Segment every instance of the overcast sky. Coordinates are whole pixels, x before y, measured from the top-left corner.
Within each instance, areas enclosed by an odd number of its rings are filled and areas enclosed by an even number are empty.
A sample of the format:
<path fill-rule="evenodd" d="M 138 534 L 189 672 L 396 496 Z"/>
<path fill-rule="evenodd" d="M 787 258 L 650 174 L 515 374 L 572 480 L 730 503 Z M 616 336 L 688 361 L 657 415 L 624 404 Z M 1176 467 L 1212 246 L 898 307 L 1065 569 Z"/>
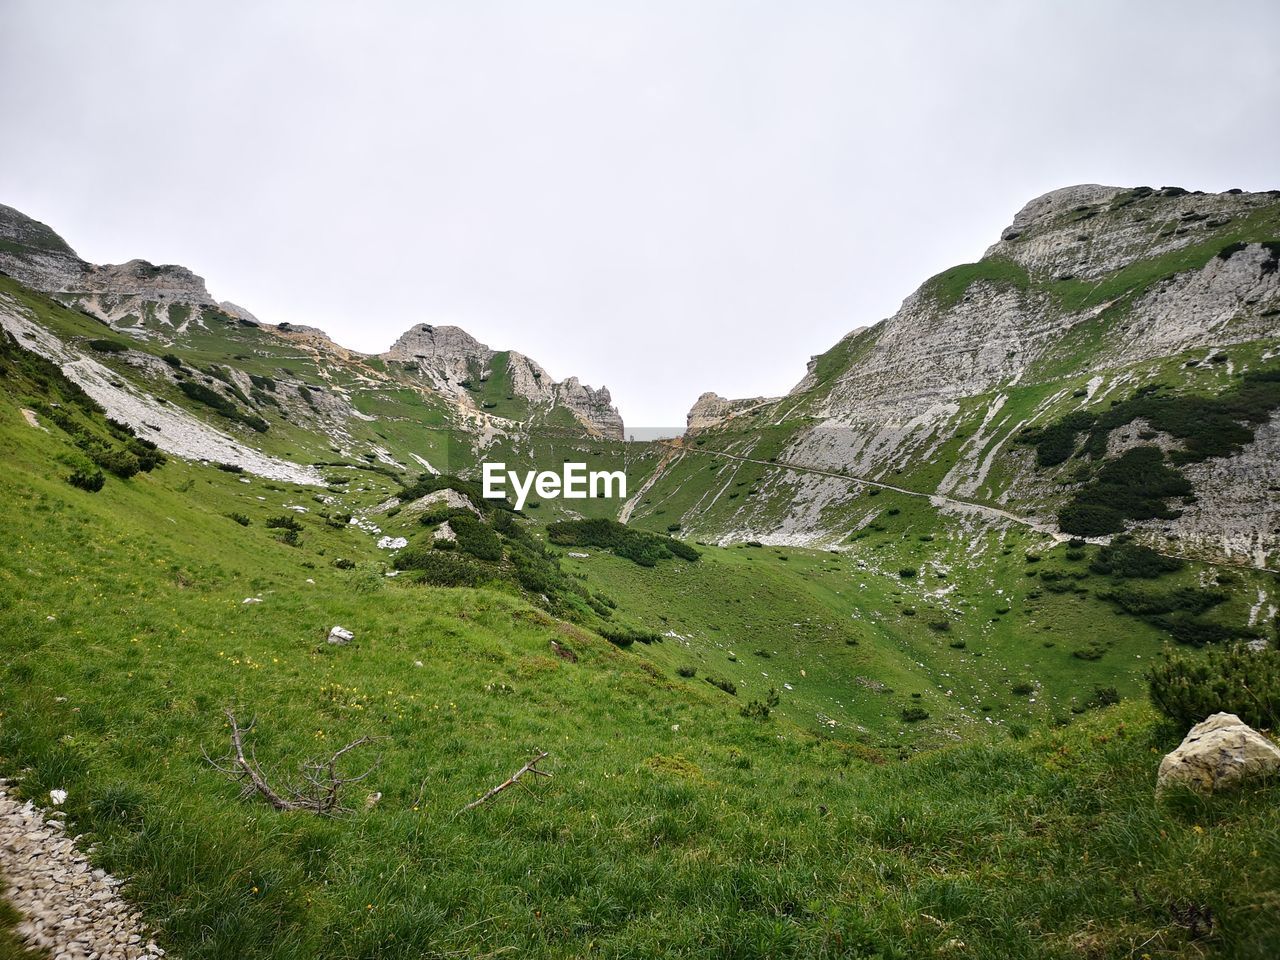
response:
<path fill-rule="evenodd" d="M 680 2 L 198 3 L 0 1 L 0 200 L 52 225 L 88 260 L 179 262 L 205 277 L 214 296 L 244 305 L 265 321 L 315 324 L 348 347 L 380 352 L 414 322 L 458 324 L 493 347 L 520 349 L 555 375 L 608 385 L 629 426 L 679 425 L 701 391 L 743 396 L 786 392 L 803 374 L 806 361 L 853 328 L 887 317 L 922 280 L 948 266 L 977 259 L 1027 199 L 1059 186 L 1082 182 L 1216 189 L 1280 189 L 1280 4 L 1269 2 L 822 3 L 801 0 Z"/>

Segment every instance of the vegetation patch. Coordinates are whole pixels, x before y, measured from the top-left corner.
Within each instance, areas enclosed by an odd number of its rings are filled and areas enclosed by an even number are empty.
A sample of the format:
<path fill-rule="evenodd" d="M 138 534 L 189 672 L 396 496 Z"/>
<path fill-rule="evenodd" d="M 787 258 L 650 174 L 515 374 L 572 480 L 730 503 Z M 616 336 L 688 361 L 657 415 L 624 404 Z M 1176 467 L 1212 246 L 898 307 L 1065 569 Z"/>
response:
<path fill-rule="evenodd" d="M 636 529 L 610 519 L 594 518 L 592 519 L 559 521 L 548 525 L 547 534 L 551 543 L 564 546 L 590 546 L 608 550 L 641 566 L 652 567 L 662 560 L 677 558 L 695 562 L 700 556 L 696 549 L 677 539 Z"/>
<path fill-rule="evenodd" d="M 1172 656 L 1151 671 L 1148 677 L 1149 694 L 1156 707 L 1184 729 L 1217 712 L 1234 713 L 1251 726 L 1272 730 L 1280 728 L 1280 651 L 1272 647 L 1254 652 L 1241 643 L 1192 656 L 1184 655 Z"/>

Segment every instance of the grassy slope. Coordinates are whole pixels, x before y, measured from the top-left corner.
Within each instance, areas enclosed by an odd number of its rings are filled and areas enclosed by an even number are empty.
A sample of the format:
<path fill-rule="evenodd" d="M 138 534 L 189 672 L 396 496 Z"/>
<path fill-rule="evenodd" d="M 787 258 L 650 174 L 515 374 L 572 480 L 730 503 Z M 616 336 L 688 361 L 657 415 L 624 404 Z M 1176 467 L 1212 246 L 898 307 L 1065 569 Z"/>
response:
<path fill-rule="evenodd" d="M 64 441 L 27 426 L 11 402 L 0 406 L 0 445 L 8 465 L 0 489 L 12 519 L 1 563 L 0 764 L 32 797 L 61 786 L 77 829 L 96 836 L 101 864 L 133 879 L 128 891 L 182 957 L 409 957 L 510 952 L 520 955 L 918 956 L 955 950 L 960 939 L 971 956 L 1013 957 L 1073 955 L 1082 941 L 1104 956 L 1141 944 L 1152 957 L 1199 950 L 1176 920 L 1178 902 L 1206 903 L 1220 921 L 1212 945 L 1225 955 L 1264 957 L 1280 930 L 1266 909 L 1278 884 L 1280 816 L 1266 789 L 1206 803 L 1152 804 L 1153 765 L 1172 738 L 1135 705 L 1016 744 L 1002 738 L 881 765 L 884 752 L 805 732 L 809 718 L 791 702 L 765 724 L 738 716 L 737 703 L 706 684 L 668 676 L 670 643 L 652 649 L 659 670 L 502 593 L 428 590 L 385 580 L 370 537 L 305 516 L 301 547 L 277 544 L 261 524 L 299 494 L 178 462 L 89 496 L 64 484 L 53 461 Z M 245 800 L 200 759 L 226 743 L 219 709 L 230 705 L 258 718 L 257 756 L 281 777 L 302 759 L 363 734 L 377 735 L 381 763 L 366 787 L 384 794 L 377 807 L 337 821 L 281 814 Z M 768 596 L 738 622 L 784 628 L 780 617 L 842 609 L 822 554 L 714 551 L 696 567 L 699 587 L 682 586 L 692 624 L 725 616 L 715 591 L 747 601 L 745 583 Z M 772 665 L 789 672 L 912 634 L 867 629 L 858 647 L 823 651 L 828 621 L 793 640 L 774 634 Z M 541 803 L 519 792 L 463 817 L 455 811 L 541 747 L 552 754 Z M 625 587 L 638 614 L 654 608 L 665 564 L 647 585 L 608 559 L 592 568 L 592 580 Z M 332 649 L 321 639 L 334 622 L 356 630 L 354 645 Z M 815 704 L 840 674 L 814 669 Z M 573 665 L 551 655 L 552 639 L 578 652 Z M 361 561 L 350 573 L 327 565 L 338 553 Z M 251 514 L 248 529 L 222 517 L 233 509 Z"/>

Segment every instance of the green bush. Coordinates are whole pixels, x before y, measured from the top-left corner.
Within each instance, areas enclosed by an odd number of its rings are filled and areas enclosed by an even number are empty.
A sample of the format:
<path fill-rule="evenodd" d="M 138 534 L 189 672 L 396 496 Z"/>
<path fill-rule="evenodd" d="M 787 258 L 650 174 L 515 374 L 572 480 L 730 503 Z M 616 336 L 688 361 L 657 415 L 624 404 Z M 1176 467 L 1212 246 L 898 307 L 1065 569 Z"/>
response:
<path fill-rule="evenodd" d="M 248 527 L 251 522 L 249 517 L 241 513 L 234 512 L 226 515 L 227 518 L 244 527 Z"/>
<path fill-rule="evenodd" d="M 1184 729 L 1217 712 L 1234 713 L 1251 726 L 1272 729 L 1280 728 L 1280 650 L 1273 648 L 1253 652 L 1241 643 L 1194 656 L 1176 655 L 1152 669 L 1148 676 L 1148 691 L 1154 706 Z"/>
<path fill-rule="evenodd" d="M 549 525 L 547 529 L 548 540 L 553 544 L 565 546 L 592 546 L 610 550 L 618 556 L 643 566 L 652 567 L 662 560 L 674 557 L 695 562 L 700 556 L 694 548 L 676 539 L 635 529 L 610 519 L 595 519 L 560 521 Z"/>
<path fill-rule="evenodd" d="M 901 719 L 906 722 L 918 722 L 928 719 L 930 715 L 928 711 L 922 707 L 913 705 L 903 708 L 900 712 Z"/>
<path fill-rule="evenodd" d="M 265 527 L 272 529 L 278 529 L 291 531 L 296 533 L 302 531 L 302 525 L 292 514 L 285 514 L 269 518 L 265 522 Z"/>
<path fill-rule="evenodd" d="M 598 628 L 597 632 L 608 641 L 624 649 L 636 641 L 645 644 L 660 643 L 664 639 L 661 635 L 652 631 L 646 631 L 624 626 L 615 627 L 611 626 Z"/>
<path fill-rule="evenodd" d="M 449 519 L 450 528 L 455 532 L 457 549 L 480 560 L 497 561 L 502 559 L 502 546 L 498 536 L 491 527 L 469 512 L 461 511 L 453 514 Z"/>
<path fill-rule="evenodd" d="M 233 402 L 215 390 L 192 380 L 183 380 L 178 383 L 179 389 L 191 399 L 206 405 L 225 418 L 242 423 L 259 432 L 266 432 L 269 426 L 260 416 L 240 410 Z"/>
<path fill-rule="evenodd" d="M 763 701 L 755 699 L 751 700 L 740 709 L 740 715 L 746 718 L 764 721 L 768 719 L 772 710 L 780 704 L 780 697 L 775 687 L 771 687 Z"/>
<path fill-rule="evenodd" d="M 415 551 L 412 546 L 401 551 L 396 558 L 396 566 L 403 570 L 412 570 L 418 573 L 417 582 L 432 586 L 453 588 L 478 586 L 485 577 L 482 568 L 473 561 L 452 553 L 444 553 L 428 549 Z"/>
<path fill-rule="evenodd" d="M 735 696 L 737 695 L 737 689 L 736 684 L 726 678 L 707 676 L 706 681 L 726 693 Z"/>
<path fill-rule="evenodd" d="M 1128 537 L 1118 537 L 1109 545 L 1102 547 L 1090 565 L 1091 572 L 1112 576 L 1118 579 L 1152 579 L 1167 573 L 1177 572 L 1185 567 L 1185 562 L 1176 558 L 1162 556 L 1154 550 L 1135 543 Z"/>
<path fill-rule="evenodd" d="M 104 353 L 117 354 L 125 352 L 129 349 L 128 345 L 118 341 L 109 339 L 91 339 L 86 343 L 90 348 L 98 352 Z"/>
<path fill-rule="evenodd" d="M 105 448 L 91 449 L 87 452 L 96 465 L 122 479 L 127 479 L 137 474 L 141 468 L 138 458 L 129 451 L 118 448 Z"/>
<path fill-rule="evenodd" d="M 696 676 L 696 668 L 686 665 L 682 665 L 676 668 L 677 675 L 683 678 L 692 678 Z"/>
<path fill-rule="evenodd" d="M 918 569 L 911 567 L 903 567 L 898 572 L 901 579 L 908 579 L 916 577 L 918 573 Z"/>
<path fill-rule="evenodd" d="M 105 482 L 105 478 L 101 470 L 93 467 L 78 467 L 67 477 L 67 481 L 72 485 L 80 489 L 90 492 L 97 492 L 101 490 Z"/>
<path fill-rule="evenodd" d="M 175 369 L 181 369 L 183 365 L 182 359 L 172 353 L 166 353 L 160 358 L 168 365 Z"/>

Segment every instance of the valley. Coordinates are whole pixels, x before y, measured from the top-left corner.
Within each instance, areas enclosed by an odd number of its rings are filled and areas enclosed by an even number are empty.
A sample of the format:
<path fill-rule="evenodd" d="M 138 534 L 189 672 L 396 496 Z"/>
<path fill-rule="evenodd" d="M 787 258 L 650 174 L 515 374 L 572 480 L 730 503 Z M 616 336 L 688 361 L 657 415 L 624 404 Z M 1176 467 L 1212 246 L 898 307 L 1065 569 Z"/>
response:
<path fill-rule="evenodd" d="M 895 317 L 847 335 L 785 397 L 730 401 L 704 393 L 682 438 L 631 443 L 610 395 L 452 327 L 416 325 L 380 355 L 351 352 L 316 329 L 264 323 L 179 266 L 85 264 L 51 228 L 0 207 L 0 500 L 7 516 L 0 560 L 0 770 L 7 794 L 66 824 L 93 865 L 125 881 L 119 892 L 161 947 L 178 958 L 525 957 L 1272 957 L 1279 938 L 1280 819 L 1272 780 L 1217 794 L 1153 796 L 1157 766 L 1187 731 L 1182 716 L 1159 706 L 1164 669 L 1211 669 L 1228 649 L 1256 659 L 1243 690 L 1224 679 L 1178 690 L 1196 711 L 1236 710 L 1275 730 L 1280 454 L 1280 195 L 1083 186 L 1032 200 L 983 260 L 929 279 Z M 623 471 L 626 497 L 486 496 L 485 463 L 525 472 Z M 229 712 L 244 724 L 250 761 L 283 793 L 332 767 L 354 777 L 323 815 L 279 808 L 242 776 Z M 18 956 L 22 916 L 0 916 L 0 957 Z M 540 771 L 469 807 L 541 753 Z"/>

